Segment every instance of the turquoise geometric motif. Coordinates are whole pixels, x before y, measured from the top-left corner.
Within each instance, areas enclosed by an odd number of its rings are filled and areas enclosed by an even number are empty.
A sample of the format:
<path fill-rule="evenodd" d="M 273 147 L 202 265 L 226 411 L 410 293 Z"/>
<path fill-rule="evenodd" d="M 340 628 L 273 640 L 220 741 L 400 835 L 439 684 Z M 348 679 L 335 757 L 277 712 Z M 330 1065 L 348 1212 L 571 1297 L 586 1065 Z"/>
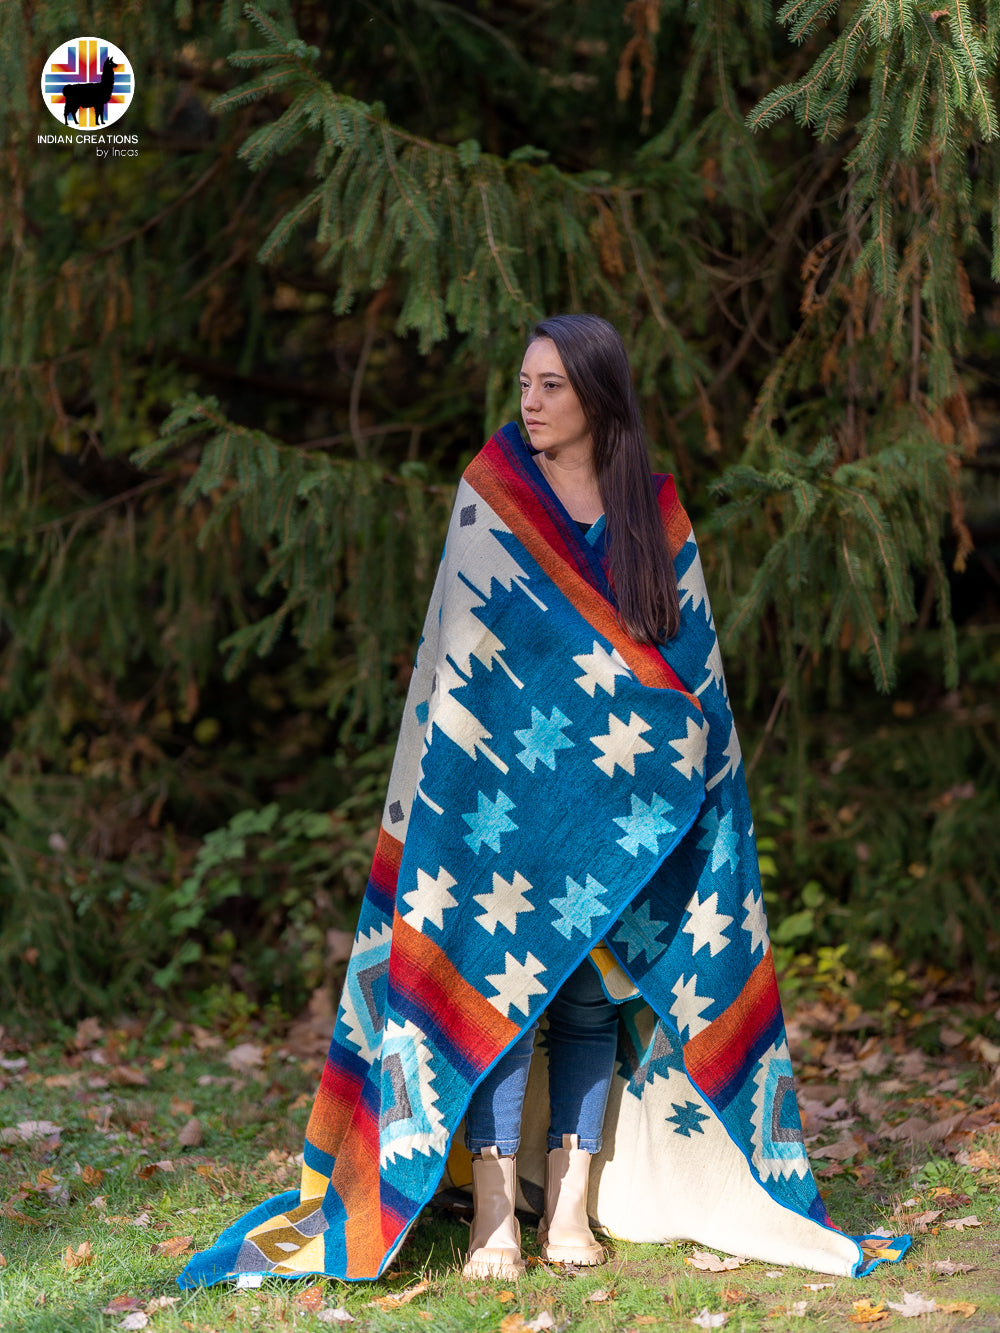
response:
<path fill-rule="evenodd" d="M 482 791 L 478 792 L 478 812 L 462 814 L 462 818 L 469 826 L 472 832 L 463 839 L 477 856 L 484 841 L 495 852 L 500 852 L 500 834 L 518 829 L 518 825 L 509 819 L 506 812 L 514 808 L 516 804 L 499 789 L 495 803 L 491 801 Z"/>
<path fill-rule="evenodd" d="M 530 772 L 534 773 L 536 763 L 540 761 L 551 770 L 555 770 L 555 751 L 573 747 L 574 743 L 562 734 L 562 729 L 570 725 L 570 721 L 557 707 L 553 706 L 550 719 L 546 719 L 540 711 L 531 707 L 532 724 L 530 728 L 515 730 L 514 734 L 525 748 L 516 756 Z"/>
<path fill-rule="evenodd" d="M 683 1106 L 671 1103 L 675 1115 L 666 1117 L 667 1123 L 672 1123 L 676 1125 L 674 1132 L 685 1137 L 690 1137 L 691 1132 L 704 1133 L 701 1127 L 701 1121 L 711 1119 L 708 1115 L 701 1112 L 697 1103 L 687 1101 Z"/>
<path fill-rule="evenodd" d="M 633 857 L 637 855 L 640 845 L 655 855 L 659 853 L 658 837 L 675 832 L 677 828 L 662 816 L 673 807 L 654 791 L 649 806 L 635 795 L 631 796 L 631 816 L 615 817 L 614 822 L 625 831 L 626 836 L 616 841 Z"/>
<path fill-rule="evenodd" d="M 553 922 L 553 928 L 567 939 L 571 939 L 574 928 L 579 930 L 584 937 L 590 937 L 594 932 L 590 924 L 594 917 L 607 915 L 609 909 L 598 901 L 599 896 L 605 892 L 605 888 L 587 873 L 585 889 L 570 877 L 566 877 L 567 896 L 550 900 L 550 905 L 560 911 L 562 918 Z"/>
<path fill-rule="evenodd" d="M 713 874 L 728 860 L 731 873 L 736 870 L 740 858 L 736 849 L 739 842 L 739 834 L 732 827 L 733 811 L 728 811 L 720 821 L 716 808 L 709 808 L 699 823 L 706 833 L 697 845 L 698 849 L 712 851 L 711 870 Z"/>
<path fill-rule="evenodd" d="M 638 908 L 628 907 L 622 915 L 612 938 L 617 943 L 625 944 L 627 948 L 627 964 L 631 965 L 635 957 L 644 955 L 650 965 L 667 947 L 667 943 L 659 941 L 655 938 L 666 926 L 665 922 L 650 919 L 650 905 L 648 899 L 642 902 Z"/>

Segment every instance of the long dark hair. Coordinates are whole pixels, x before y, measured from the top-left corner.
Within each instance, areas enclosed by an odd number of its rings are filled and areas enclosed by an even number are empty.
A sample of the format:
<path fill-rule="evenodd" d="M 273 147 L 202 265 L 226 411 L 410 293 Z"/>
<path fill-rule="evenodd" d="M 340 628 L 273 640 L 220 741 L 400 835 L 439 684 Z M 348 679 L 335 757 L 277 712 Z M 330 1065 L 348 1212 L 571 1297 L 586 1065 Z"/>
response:
<path fill-rule="evenodd" d="M 562 314 L 537 323 L 530 341 L 548 337 L 555 345 L 585 415 L 594 443 L 594 462 L 605 515 L 609 561 L 609 576 L 617 600 L 619 620 L 629 635 L 639 642 L 660 643 L 674 635 L 680 626 L 680 613 L 676 575 L 664 537 L 641 421 L 624 344 L 615 328 L 603 318 L 587 314 Z"/>

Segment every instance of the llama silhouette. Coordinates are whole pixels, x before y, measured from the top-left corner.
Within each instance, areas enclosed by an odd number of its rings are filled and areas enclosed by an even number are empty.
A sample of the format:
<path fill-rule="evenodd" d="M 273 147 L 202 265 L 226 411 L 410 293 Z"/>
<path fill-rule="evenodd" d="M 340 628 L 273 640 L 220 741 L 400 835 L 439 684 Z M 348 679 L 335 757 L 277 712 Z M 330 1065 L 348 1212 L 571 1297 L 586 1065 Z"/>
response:
<path fill-rule="evenodd" d="M 109 55 L 105 60 L 102 67 L 102 76 L 100 82 L 67 84 L 62 89 L 64 100 L 64 123 L 68 125 L 71 114 L 75 124 L 79 125 L 77 113 L 80 108 L 94 108 L 97 125 L 105 123 L 104 112 L 112 94 L 116 67 L 113 58 Z"/>

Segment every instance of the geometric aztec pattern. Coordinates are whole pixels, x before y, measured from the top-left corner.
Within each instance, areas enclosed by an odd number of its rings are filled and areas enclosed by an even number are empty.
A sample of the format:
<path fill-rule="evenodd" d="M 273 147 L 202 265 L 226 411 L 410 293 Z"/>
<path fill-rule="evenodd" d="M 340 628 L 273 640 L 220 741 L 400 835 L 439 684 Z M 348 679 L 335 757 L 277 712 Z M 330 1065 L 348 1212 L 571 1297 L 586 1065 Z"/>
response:
<path fill-rule="evenodd" d="M 631 1190 L 668 1160 L 691 1185 L 690 1216 L 696 1217 L 716 1174 L 749 1201 L 744 1220 L 726 1221 L 722 1202 L 695 1240 L 781 1263 L 859 1274 L 868 1263 L 858 1246 L 830 1225 L 804 1150 L 769 941 L 745 777 L 697 545 L 670 478 L 654 476 L 666 541 L 674 559 L 682 610 L 680 631 L 662 647 L 637 644 L 621 630 L 608 577 L 604 525 L 586 537 L 560 505 L 512 423 L 491 439 L 464 473 L 410 683 L 375 854 L 327 1061 L 307 1128 L 300 1189 L 266 1201 L 190 1261 L 180 1284 L 212 1283 L 253 1271 L 369 1280 L 383 1272 L 443 1176 L 446 1152 L 474 1089 L 508 1048 L 539 1019 L 563 982 L 596 947 L 605 988 L 620 1004 L 618 1071 L 604 1138 L 614 1143 L 616 1113 L 627 1119 L 657 1106 L 647 1162 L 629 1166 Z M 639 1199 L 659 1236 L 655 1210 L 684 1202 L 669 1191 Z M 769 1211 L 783 1219 L 773 1240 L 758 1218 Z M 614 1159 L 603 1164 L 601 1178 L 615 1187 Z"/>

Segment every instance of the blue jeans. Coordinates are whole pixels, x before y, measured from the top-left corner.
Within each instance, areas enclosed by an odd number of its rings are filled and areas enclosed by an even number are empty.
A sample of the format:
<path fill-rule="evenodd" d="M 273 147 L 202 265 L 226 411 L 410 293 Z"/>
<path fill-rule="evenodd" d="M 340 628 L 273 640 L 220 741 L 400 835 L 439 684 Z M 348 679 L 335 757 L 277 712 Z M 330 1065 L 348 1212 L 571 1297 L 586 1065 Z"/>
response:
<path fill-rule="evenodd" d="M 587 957 L 567 979 L 547 1007 L 548 1023 L 550 1122 L 547 1149 L 562 1147 L 562 1134 L 579 1134 L 579 1147 L 593 1154 L 600 1150 L 603 1122 L 617 1048 L 617 1008 L 606 998 L 597 970 Z M 502 1154 L 514 1154 L 519 1147 L 521 1114 L 537 1024 L 536 1020 L 504 1054 L 473 1093 L 466 1114 L 465 1144 L 473 1153 L 495 1144 Z"/>

